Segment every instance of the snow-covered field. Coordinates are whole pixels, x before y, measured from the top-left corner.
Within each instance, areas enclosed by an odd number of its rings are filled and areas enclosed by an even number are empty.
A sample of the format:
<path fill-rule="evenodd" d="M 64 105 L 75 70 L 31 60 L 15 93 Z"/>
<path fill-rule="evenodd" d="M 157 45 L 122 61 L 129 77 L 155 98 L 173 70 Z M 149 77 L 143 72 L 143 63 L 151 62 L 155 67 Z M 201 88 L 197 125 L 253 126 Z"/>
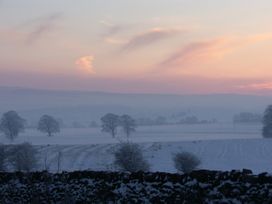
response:
<path fill-rule="evenodd" d="M 261 138 L 261 125 L 240 125 L 235 127 L 231 124 L 217 124 L 215 125 L 200 125 L 139 127 L 136 133 L 132 135 L 130 141 L 140 143 L 145 156 L 150 163 L 152 171 L 156 171 L 175 172 L 172 155 L 180 151 L 188 151 L 196 154 L 202 161 L 200 168 L 218 170 L 226 170 L 247 168 L 251 169 L 256 173 L 267 171 L 272 173 L 272 140 Z M 121 133 L 118 139 L 112 139 L 110 135 L 100 132 L 100 128 L 92 128 L 88 129 L 63 129 L 61 133 L 49 138 L 35 130 L 28 130 L 17 138 L 15 143 L 27 141 L 38 146 L 41 168 L 43 169 L 45 157 L 51 171 L 57 170 L 57 163 L 58 153 L 61 152 L 61 170 L 69 170 L 67 171 L 88 169 L 95 170 L 114 170 L 113 161 L 113 153 L 118 146 L 119 141 L 126 139 Z M 2 135 L 0 140 L 4 143 L 10 143 Z"/>
<path fill-rule="evenodd" d="M 265 171 L 272 172 L 272 140 L 268 139 L 237 139 L 233 140 L 216 140 L 194 141 L 170 142 L 162 142 L 142 143 L 141 146 L 145 156 L 151 165 L 151 171 L 175 172 L 172 160 L 173 154 L 182 151 L 189 151 L 196 154 L 202 161 L 201 169 L 224 170 L 241 169 L 245 168 L 252 169 L 256 173 L 264 172 Z M 39 146 L 41 161 L 48 155 L 48 162 L 52 171 L 57 170 L 57 163 L 58 153 L 60 150 L 62 154 L 61 169 L 64 170 L 82 170 L 86 169 L 97 170 L 115 170 L 114 166 L 112 165 L 114 152 L 117 147 L 116 144 L 88 144 L 86 145 L 59 145 Z"/>
<path fill-rule="evenodd" d="M 131 135 L 130 141 L 135 142 L 164 142 L 185 141 L 206 140 L 237 139 L 245 138 L 247 139 L 254 138 L 261 138 L 261 125 L 256 124 L 246 125 L 238 125 L 234 126 L 233 124 L 226 123 L 218 124 L 188 125 L 175 125 L 153 126 L 146 126 L 138 127 L 136 132 Z M 108 144 L 117 143 L 121 140 L 125 139 L 122 130 L 118 130 L 117 140 L 106 133 L 102 133 L 100 128 L 66 128 L 61 130 L 61 132 L 52 137 L 48 137 L 44 134 L 34 129 L 28 129 L 15 140 L 15 143 L 20 143 L 26 141 L 30 142 L 35 145 L 54 144 L 66 145 L 87 144 Z M 2 143 L 11 143 L 2 134 L 0 137 Z"/>

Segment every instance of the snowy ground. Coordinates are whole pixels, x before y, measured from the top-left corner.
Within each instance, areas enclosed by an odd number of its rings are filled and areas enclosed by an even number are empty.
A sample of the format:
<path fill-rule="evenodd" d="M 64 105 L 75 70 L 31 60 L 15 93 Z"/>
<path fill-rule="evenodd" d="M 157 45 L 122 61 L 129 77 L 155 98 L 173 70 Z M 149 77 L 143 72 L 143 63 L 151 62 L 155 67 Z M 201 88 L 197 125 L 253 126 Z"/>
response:
<path fill-rule="evenodd" d="M 150 163 L 152 171 L 156 171 L 175 172 L 172 155 L 180 151 L 189 151 L 196 154 L 202 161 L 200 168 L 216 170 L 226 170 L 247 168 L 251 169 L 256 173 L 267 171 L 272 173 L 272 140 L 261 138 L 261 126 L 257 125 L 242 126 L 240 125 L 235 127 L 231 124 L 217 124 L 215 125 L 171 126 L 149 127 L 142 127 L 138 128 L 137 132 L 131 136 L 131 141 L 140 143 L 145 156 Z M 96 170 L 114 170 L 113 161 L 113 154 L 120 140 L 125 140 L 122 133 L 117 140 L 112 138 L 107 134 L 101 133 L 99 129 L 93 129 L 63 129 L 62 133 L 50 138 L 34 130 L 28 130 L 17 138 L 15 143 L 19 143 L 24 141 L 28 141 L 37 146 L 39 153 L 41 170 L 43 167 L 46 156 L 51 171 L 57 170 L 57 158 L 58 152 L 61 152 L 61 169 L 70 171 L 87 169 Z M 10 143 L 2 135 L 0 140 L 4 143 Z"/>
<path fill-rule="evenodd" d="M 145 156 L 150 163 L 152 171 L 175 172 L 172 160 L 173 154 L 182 151 L 189 151 L 194 153 L 201 159 L 202 163 L 200 168 L 216 170 L 224 170 L 241 169 L 245 168 L 252 169 L 256 173 L 264 172 L 265 171 L 272 172 L 272 140 L 268 139 L 237 139 L 233 140 L 216 140 L 194 141 L 172 142 L 165 142 L 143 143 L 141 144 Z M 75 170 L 82 170 L 86 169 L 97 170 L 114 170 L 113 161 L 113 153 L 117 147 L 115 144 L 92 144 L 88 145 L 59 145 L 39 146 L 41 161 L 48 155 L 48 161 L 50 165 L 50 169 L 53 171 L 57 169 L 57 156 L 59 151 L 61 151 L 63 158 L 61 164 L 61 169 L 70 171 Z"/>
<path fill-rule="evenodd" d="M 175 125 L 153 126 L 138 127 L 136 132 L 132 134 L 130 140 L 134 142 L 160 142 L 183 141 L 205 140 L 236 139 L 247 138 L 245 139 L 256 138 L 261 138 L 261 125 L 256 124 L 248 125 L 236 125 L 225 123 L 220 124 L 187 125 Z M 15 143 L 20 143 L 26 141 L 30 142 L 35 145 L 54 144 L 70 145 L 81 144 L 107 144 L 118 143 L 119 139 L 113 138 L 107 133 L 102 133 L 100 128 L 67 128 L 60 131 L 62 132 L 52 137 L 48 137 L 44 134 L 34 129 L 28 129 L 15 140 Z M 4 137 L 0 135 L 1 142 L 9 144 L 11 142 Z M 117 137 L 123 140 L 124 136 L 121 129 L 120 131 L 119 129 Z"/>

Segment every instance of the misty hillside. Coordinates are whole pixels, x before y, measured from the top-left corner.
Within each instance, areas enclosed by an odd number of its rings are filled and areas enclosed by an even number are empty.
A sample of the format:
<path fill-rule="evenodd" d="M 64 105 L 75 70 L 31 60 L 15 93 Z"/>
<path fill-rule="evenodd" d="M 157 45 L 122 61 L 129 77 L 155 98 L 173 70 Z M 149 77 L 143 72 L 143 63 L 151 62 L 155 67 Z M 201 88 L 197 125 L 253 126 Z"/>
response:
<path fill-rule="evenodd" d="M 110 93 L 96 92 L 66 91 L 38 90 L 32 89 L 18 88 L 0 87 L 0 113 L 13 109 L 17 111 L 30 121 L 35 121 L 39 118 L 41 114 L 50 114 L 69 122 L 77 121 L 82 122 L 87 122 L 93 120 L 98 121 L 102 115 L 108 112 L 118 113 L 116 114 L 127 113 L 137 117 L 155 117 L 161 115 L 169 118 L 172 114 L 185 113 L 196 116 L 202 119 L 210 119 L 215 118 L 219 121 L 231 121 L 234 114 L 245 111 L 245 112 L 262 113 L 266 106 L 272 102 L 272 96 L 245 95 L 229 94 L 195 95 L 175 95 L 153 94 L 130 94 Z"/>

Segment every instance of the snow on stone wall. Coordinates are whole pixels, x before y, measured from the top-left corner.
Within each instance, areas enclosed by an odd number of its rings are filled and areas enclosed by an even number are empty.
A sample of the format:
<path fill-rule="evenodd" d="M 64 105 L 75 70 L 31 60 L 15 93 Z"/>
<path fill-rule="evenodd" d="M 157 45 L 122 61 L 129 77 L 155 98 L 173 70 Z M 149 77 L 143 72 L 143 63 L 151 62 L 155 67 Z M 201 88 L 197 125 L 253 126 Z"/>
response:
<path fill-rule="evenodd" d="M 0 203 L 172 203 L 264 203 L 272 203 L 272 176 L 265 173 L 254 176 L 250 170 L 223 172 L 216 171 L 200 170 L 185 175 L 164 173 L 146 173 L 142 172 L 132 173 L 104 172 L 85 171 L 71 172 L 65 172 L 58 174 L 53 174 L 45 172 L 27 173 L 0 173 Z"/>

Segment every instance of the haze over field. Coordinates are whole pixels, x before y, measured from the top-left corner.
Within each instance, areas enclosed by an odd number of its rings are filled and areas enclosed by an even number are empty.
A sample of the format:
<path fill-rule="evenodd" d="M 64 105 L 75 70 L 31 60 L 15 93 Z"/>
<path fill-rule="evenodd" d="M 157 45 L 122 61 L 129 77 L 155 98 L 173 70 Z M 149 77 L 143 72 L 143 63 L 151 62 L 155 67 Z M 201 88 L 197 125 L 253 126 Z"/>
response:
<path fill-rule="evenodd" d="M 201 119 L 216 119 L 220 122 L 232 122 L 233 116 L 241 112 L 249 112 L 262 114 L 266 106 L 270 104 L 272 100 L 272 96 L 256 95 L 222 94 L 196 95 L 178 95 L 156 94 L 128 94 L 116 93 L 77 91 L 59 91 L 19 88 L 14 88 L 0 87 L 0 113 L 10 110 L 16 110 L 33 123 L 38 120 L 42 114 L 51 114 L 69 123 L 76 121 L 86 123 L 90 123 L 92 120 L 99 121 L 101 116 L 109 112 L 120 114 L 126 113 L 132 115 L 137 118 L 144 117 L 154 117 L 161 116 L 170 117 L 175 114 L 182 113 L 186 113 L 189 115 L 195 115 Z"/>

